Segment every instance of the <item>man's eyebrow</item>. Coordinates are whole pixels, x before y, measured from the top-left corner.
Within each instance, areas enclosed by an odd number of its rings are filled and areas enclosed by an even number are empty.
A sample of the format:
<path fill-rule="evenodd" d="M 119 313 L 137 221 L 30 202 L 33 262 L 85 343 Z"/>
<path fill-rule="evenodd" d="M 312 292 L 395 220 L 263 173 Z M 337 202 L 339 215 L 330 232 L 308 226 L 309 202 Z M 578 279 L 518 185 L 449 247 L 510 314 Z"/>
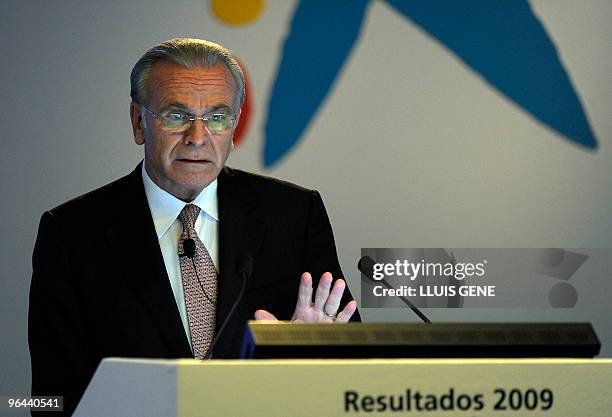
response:
<path fill-rule="evenodd" d="M 171 102 L 163 107 L 163 111 L 175 110 L 191 114 L 191 109 L 187 106 L 183 104 L 179 103 Z M 208 114 L 217 112 L 221 111 L 227 113 L 231 113 L 231 109 L 228 105 L 224 104 L 219 104 L 207 109 L 203 114 Z"/>
<path fill-rule="evenodd" d="M 171 102 L 164 106 L 163 105 L 164 110 L 179 110 L 185 112 L 189 112 L 189 108 L 183 104 Z"/>
<path fill-rule="evenodd" d="M 206 111 L 207 114 L 216 112 L 221 111 L 228 113 L 230 113 L 231 112 L 230 107 L 224 104 L 222 104 L 214 106 Z"/>

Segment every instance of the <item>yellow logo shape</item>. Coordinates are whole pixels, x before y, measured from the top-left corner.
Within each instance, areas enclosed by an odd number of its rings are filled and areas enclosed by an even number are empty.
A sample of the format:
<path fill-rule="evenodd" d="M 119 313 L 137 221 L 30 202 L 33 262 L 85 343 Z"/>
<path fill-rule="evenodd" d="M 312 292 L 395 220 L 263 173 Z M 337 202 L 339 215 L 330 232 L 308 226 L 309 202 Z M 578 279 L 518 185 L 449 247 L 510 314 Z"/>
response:
<path fill-rule="evenodd" d="M 211 7 L 213 13 L 221 22 L 232 25 L 244 25 L 252 22 L 256 20 L 265 8 L 265 0 L 211 0 Z"/>

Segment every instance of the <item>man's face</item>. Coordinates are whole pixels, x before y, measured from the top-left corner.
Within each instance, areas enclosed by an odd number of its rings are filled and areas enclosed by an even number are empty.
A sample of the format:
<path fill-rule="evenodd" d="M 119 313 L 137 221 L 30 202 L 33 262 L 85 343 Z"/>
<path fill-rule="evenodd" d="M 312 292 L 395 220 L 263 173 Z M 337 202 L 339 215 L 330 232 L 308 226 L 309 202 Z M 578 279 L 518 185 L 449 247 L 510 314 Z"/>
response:
<path fill-rule="evenodd" d="M 225 163 L 233 146 L 232 139 L 235 125 L 223 133 L 213 133 L 209 131 L 202 120 L 195 120 L 185 132 L 173 132 L 163 128 L 162 121 L 147 112 L 142 112 L 139 104 L 131 103 L 131 118 L 136 144 L 145 145 L 145 166 L 147 174 L 160 188 L 185 201 L 191 201 L 209 184 L 217 177 Z M 146 106 L 150 111 L 158 115 L 176 112 L 198 116 L 205 116 L 215 113 L 228 113 L 237 118 L 232 112 L 235 91 L 233 79 L 230 72 L 221 64 L 208 68 L 201 66 L 190 68 L 185 68 L 167 61 L 160 61 L 152 67 L 148 82 L 148 98 Z"/>

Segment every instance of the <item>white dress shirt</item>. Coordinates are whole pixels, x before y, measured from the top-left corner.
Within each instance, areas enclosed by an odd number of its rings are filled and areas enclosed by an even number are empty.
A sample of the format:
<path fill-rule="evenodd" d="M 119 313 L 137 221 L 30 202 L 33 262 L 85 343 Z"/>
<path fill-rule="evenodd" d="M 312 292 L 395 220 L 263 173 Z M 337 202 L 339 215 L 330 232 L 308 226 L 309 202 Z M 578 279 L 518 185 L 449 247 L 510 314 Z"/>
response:
<path fill-rule="evenodd" d="M 186 203 L 162 189 L 152 181 L 146 172 L 143 161 L 142 175 L 145 191 L 169 280 L 180 315 L 188 341 L 191 346 L 191 341 L 181 276 L 178 252 L 178 244 L 183 228 L 178 216 Z M 195 224 L 195 231 L 206 247 L 218 272 L 218 214 L 217 191 L 217 180 L 215 179 L 191 202 L 201 209 Z"/>

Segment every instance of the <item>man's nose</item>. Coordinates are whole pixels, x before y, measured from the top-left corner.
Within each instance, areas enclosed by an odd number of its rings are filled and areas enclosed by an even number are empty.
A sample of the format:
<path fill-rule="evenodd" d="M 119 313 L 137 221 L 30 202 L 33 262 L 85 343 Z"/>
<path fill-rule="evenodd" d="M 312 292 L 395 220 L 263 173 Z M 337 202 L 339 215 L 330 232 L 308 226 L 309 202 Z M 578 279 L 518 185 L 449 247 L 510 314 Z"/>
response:
<path fill-rule="evenodd" d="M 211 134 L 207 127 L 205 122 L 200 119 L 195 119 L 197 120 L 191 122 L 191 126 L 189 128 L 185 133 L 188 143 L 195 145 L 204 145 L 211 138 Z"/>

